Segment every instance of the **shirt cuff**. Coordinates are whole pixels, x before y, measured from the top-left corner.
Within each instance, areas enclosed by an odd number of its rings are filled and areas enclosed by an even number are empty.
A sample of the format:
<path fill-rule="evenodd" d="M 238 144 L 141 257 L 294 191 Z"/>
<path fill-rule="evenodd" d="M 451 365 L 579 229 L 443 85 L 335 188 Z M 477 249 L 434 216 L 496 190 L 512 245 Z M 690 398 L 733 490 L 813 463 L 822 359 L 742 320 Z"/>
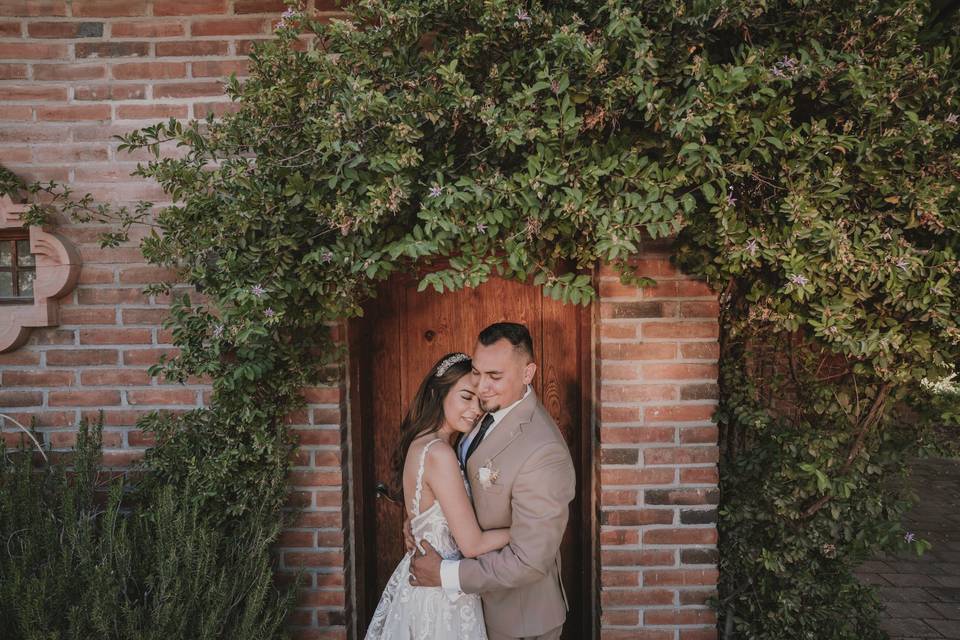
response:
<path fill-rule="evenodd" d="M 441 581 L 441 585 L 448 598 L 452 601 L 456 601 L 463 594 L 460 588 L 459 571 L 460 560 L 442 560 L 440 569 Z"/>

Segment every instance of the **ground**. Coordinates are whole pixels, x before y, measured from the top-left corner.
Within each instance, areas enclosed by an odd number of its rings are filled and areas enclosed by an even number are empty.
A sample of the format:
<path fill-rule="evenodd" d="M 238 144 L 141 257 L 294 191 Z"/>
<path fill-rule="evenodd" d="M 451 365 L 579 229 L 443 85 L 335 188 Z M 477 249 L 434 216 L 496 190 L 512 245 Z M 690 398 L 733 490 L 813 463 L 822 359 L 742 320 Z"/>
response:
<path fill-rule="evenodd" d="M 960 459 L 934 458 L 917 461 L 913 466 L 911 482 L 920 500 L 905 517 L 905 528 L 934 545 L 922 556 L 910 555 L 888 556 L 862 564 L 858 572 L 862 580 L 878 587 L 880 596 L 886 607 L 882 623 L 892 640 L 947 639 L 960 639 Z"/>

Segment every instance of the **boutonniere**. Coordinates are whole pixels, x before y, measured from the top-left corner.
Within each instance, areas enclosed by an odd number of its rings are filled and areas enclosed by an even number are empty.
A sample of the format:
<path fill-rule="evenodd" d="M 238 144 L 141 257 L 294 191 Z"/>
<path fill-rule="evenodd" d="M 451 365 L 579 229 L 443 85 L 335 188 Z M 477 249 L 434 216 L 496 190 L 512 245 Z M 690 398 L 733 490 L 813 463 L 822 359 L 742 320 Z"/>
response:
<path fill-rule="evenodd" d="M 499 474 L 499 469 L 492 469 L 492 460 L 487 460 L 486 464 L 482 466 L 478 470 L 478 481 L 483 488 L 490 488 L 497 481 Z"/>

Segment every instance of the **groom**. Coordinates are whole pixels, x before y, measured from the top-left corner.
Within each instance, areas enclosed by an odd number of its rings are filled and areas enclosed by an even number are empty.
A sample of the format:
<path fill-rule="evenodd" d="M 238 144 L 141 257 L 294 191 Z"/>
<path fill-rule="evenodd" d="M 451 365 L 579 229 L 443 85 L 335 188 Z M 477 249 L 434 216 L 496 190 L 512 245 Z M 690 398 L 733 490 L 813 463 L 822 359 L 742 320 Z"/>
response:
<path fill-rule="evenodd" d="M 537 368 L 534 362 L 532 338 L 525 325 L 514 323 L 495 323 L 480 333 L 472 361 L 481 407 L 487 413 L 477 427 L 461 441 L 457 451 L 469 481 L 478 522 L 483 529 L 510 528 L 510 543 L 505 547 L 473 559 L 443 560 L 427 542 L 423 545 L 426 552 L 412 557 L 410 584 L 417 586 L 442 586 L 452 597 L 461 592 L 481 594 L 489 640 L 558 640 L 569 607 L 561 581 L 559 548 L 568 519 L 570 502 L 575 496 L 575 473 L 569 450 L 559 429 L 530 386 Z"/>

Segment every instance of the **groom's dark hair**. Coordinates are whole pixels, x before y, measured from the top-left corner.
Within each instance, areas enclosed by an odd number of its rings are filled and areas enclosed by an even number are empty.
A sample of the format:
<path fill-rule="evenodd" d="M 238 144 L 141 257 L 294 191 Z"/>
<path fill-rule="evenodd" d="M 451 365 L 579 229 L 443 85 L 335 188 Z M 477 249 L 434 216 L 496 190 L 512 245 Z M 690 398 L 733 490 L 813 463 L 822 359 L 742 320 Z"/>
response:
<path fill-rule="evenodd" d="M 525 325 L 519 323 L 507 322 L 498 322 L 490 325 L 481 331 L 478 338 L 479 342 L 485 346 L 489 346 L 502 339 L 508 340 L 513 347 L 519 351 L 527 355 L 531 361 L 534 360 L 533 342 L 529 331 Z"/>

